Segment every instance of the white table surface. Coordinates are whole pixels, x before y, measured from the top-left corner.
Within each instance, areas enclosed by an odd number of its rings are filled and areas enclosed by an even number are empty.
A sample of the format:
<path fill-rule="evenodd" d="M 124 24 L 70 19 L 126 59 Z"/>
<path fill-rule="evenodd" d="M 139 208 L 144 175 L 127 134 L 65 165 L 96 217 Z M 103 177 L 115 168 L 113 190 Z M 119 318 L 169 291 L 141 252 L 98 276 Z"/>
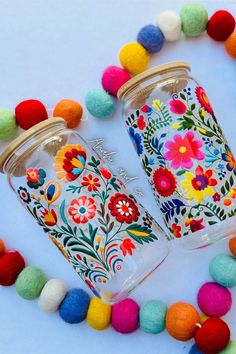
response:
<path fill-rule="evenodd" d="M 43 101 L 47 107 L 52 107 L 59 99 L 67 97 L 78 100 L 83 104 L 86 91 L 91 88 L 100 86 L 101 73 L 106 66 L 118 63 L 117 54 L 120 47 L 126 42 L 135 40 L 137 32 L 143 25 L 154 22 L 158 14 L 165 9 L 179 10 L 184 1 L 167 0 L 163 1 L 153 0 L 46 0 L 0 0 L 0 107 L 12 108 L 23 99 L 36 98 Z M 37 301 L 25 301 L 16 295 L 14 287 L 0 287 L 0 353 L 9 354 L 116 354 L 120 353 L 151 354 L 187 354 L 193 342 L 182 343 L 174 340 L 165 332 L 159 335 L 149 335 L 138 331 L 129 335 L 120 335 L 111 329 L 100 333 L 89 328 L 85 322 L 77 325 L 68 325 L 59 318 L 58 314 L 46 315 L 37 307 Z M 185 60 L 191 64 L 193 74 L 206 89 L 231 146 L 235 152 L 236 121 L 235 107 L 236 63 L 227 56 L 222 46 L 205 37 L 195 40 L 183 40 L 177 43 L 166 45 L 160 54 L 152 56 L 152 66 L 175 60 Z M 17 202 L 15 196 L 8 186 L 5 176 L 0 175 L 0 233 L 9 247 L 20 250 L 29 264 L 42 267 L 49 276 L 64 279 L 69 287 L 84 287 L 83 283 L 31 217 Z M 212 257 L 220 252 L 227 252 L 227 242 L 223 241 L 213 246 L 196 252 L 185 252 L 175 249 L 164 264 L 143 284 L 131 295 L 139 302 L 153 298 L 164 300 L 168 305 L 179 300 L 190 302 L 196 305 L 196 293 L 201 284 L 209 280 L 208 265 Z M 131 176 L 139 176 L 138 180 L 129 183 L 132 193 L 139 186 L 146 192 L 140 200 L 158 219 L 158 212 L 152 195 L 123 125 L 120 105 L 112 119 L 105 121 L 97 121 L 88 115 L 80 130 L 82 135 L 86 138 L 100 137 L 105 139 L 105 145 L 108 150 L 116 151 L 113 168 L 124 167 Z M 236 14 L 236 1 L 212 1 L 204 1 L 211 15 L 217 9 L 225 8 Z M 236 339 L 236 300 L 226 319 L 232 330 L 232 337 Z M 231 292 L 236 298 L 236 288 Z"/>

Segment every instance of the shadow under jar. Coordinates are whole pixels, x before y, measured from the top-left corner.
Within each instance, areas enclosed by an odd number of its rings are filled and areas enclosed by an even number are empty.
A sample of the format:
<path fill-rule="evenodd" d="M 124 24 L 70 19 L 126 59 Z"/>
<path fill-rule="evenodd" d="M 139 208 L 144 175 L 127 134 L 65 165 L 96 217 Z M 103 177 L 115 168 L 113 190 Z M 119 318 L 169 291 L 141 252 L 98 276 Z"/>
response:
<path fill-rule="evenodd" d="M 53 118 L 39 124 L 25 132 L 11 143 L 0 158 L 0 171 L 7 174 L 10 185 L 23 205 L 37 221 L 64 256 L 71 264 L 95 295 L 110 303 L 116 302 L 126 297 L 128 293 L 147 277 L 165 258 L 168 254 L 169 248 L 168 238 L 162 229 L 146 210 L 139 204 L 122 183 L 109 169 L 101 158 L 88 145 L 77 132 L 65 128 L 65 121 L 61 118 Z"/>
<path fill-rule="evenodd" d="M 225 237 L 236 235 L 236 179 L 236 161 L 220 126 L 217 121 L 212 107 L 204 90 L 190 74 L 190 68 L 188 64 L 183 62 L 175 62 L 153 68 L 133 78 L 120 88 L 118 96 L 123 103 L 123 112 L 126 126 L 130 137 L 151 186 L 160 211 L 171 238 L 177 238 L 182 243 L 184 248 L 191 249 L 201 248 Z"/>

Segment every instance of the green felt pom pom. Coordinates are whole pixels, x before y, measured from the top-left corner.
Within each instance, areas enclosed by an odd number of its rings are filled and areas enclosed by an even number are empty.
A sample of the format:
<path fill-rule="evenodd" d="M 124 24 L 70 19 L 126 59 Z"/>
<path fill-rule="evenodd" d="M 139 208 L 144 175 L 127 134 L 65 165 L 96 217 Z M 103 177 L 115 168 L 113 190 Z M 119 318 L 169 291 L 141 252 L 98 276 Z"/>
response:
<path fill-rule="evenodd" d="M 223 286 L 229 288 L 236 286 L 236 262 L 235 258 L 231 257 L 230 255 L 224 254 L 220 254 L 216 256 L 215 256 L 210 263 L 209 268 L 210 275 L 211 275 L 214 280 L 214 281 Z"/>
<path fill-rule="evenodd" d="M 27 300 L 32 300 L 38 297 L 47 281 L 47 279 L 44 273 L 39 268 L 32 266 L 28 266 L 20 273 L 17 279 L 16 284 L 16 290 L 18 294 L 18 295 Z"/>
<path fill-rule="evenodd" d="M 91 115 L 92 115 L 97 118 L 106 118 L 112 115 L 114 111 L 115 107 L 115 103 L 114 98 L 105 91 L 102 89 L 93 89 L 88 92 L 86 96 L 85 103 L 87 108 Z"/>
<path fill-rule="evenodd" d="M 16 134 L 17 128 L 16 120 L 14 115 L 10 110 L 6 109 L 0 109 L 0 140 L 6 141 L 10 139 Z"/>
<path fill-rule="evenodd" d="M 142 304 L 139 315 L 140 325 L 140 327 L 144 332 L 149 333 L 156 334 L 162 332 L 165 328 L 165 321 L 167 309 L 167 307 L 163 302 L 154 300 L 150 300 Z"/>
<path fill-rule="evenodd" d="M 201 35 L 206 29 L 208 21 L 208 14 L 206 10 L 203 5 L 194 3 L 192 4 L 187 4 L 183 6 L 180 12 L 180 16 L 182 24 L 182 30 L 187 37 L 197 37 Z"/>
<path fill-rule="evenodd" d="M 221 354 L 236 354 L 236 341 L 231 341 L 228 345 L 224 350 L 219 353 Z"/>

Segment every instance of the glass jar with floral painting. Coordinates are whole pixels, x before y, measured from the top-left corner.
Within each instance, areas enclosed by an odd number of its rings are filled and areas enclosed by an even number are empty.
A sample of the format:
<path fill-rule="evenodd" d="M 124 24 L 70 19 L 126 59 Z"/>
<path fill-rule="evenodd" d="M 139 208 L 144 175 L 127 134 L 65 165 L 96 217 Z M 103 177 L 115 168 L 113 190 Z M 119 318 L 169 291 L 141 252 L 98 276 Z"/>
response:
<path fill-rule="evenodd" d="M 181 62 L 176 62 L 148 70 L 127 82 L 117 94 L 124 104 L 124 111 L 125 123 L 131 140 L 150 183 L 160 211 L 171 238 L 178 239 L 187 248 L 191 249 L 203 247 L 219 239 L 236 234 L 236 161 L 232 151 L 216 118 L 213 109 L 203 88 L 191 77 L 189 64 Z"/>

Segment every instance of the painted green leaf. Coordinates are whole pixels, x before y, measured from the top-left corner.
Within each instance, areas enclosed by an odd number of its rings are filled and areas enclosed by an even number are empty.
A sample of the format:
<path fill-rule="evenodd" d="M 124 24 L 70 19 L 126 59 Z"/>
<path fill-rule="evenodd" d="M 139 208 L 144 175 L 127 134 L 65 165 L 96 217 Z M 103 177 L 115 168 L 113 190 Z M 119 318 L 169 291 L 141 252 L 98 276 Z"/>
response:
<path fill-rule="evenodd" d="M 143 244 L 143 242 L 147 243 L 152 242 L 156 239 L 157 239 L 156 235 L 153 234 L 151 230 L 144 226 L 143 226 L 136 224 L 132 224 L 126 228 L 126 230 L 130 237 L 136 241 L 141 244 Z"/>
<path fill-rule="evenodd" d="M 60 211 L 60 216 L 62 220 L 65 224 L 68 224 L 67 220 L 65 216 L 65 200 L 63 200 L 62 204 L 61 202 Z"/>

